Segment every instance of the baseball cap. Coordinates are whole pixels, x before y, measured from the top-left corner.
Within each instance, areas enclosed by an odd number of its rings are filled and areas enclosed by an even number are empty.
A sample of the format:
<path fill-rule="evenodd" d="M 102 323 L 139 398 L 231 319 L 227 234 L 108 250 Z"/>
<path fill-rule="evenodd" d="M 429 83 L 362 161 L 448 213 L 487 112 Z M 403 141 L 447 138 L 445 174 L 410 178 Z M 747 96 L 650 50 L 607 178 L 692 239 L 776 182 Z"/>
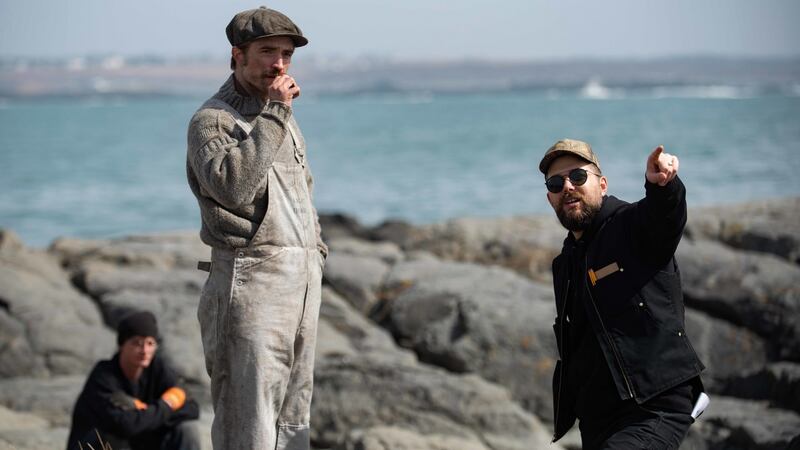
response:
<path fill-rule="evenodd" d="M 547 150 L 540 163 L 539 168 L 542 173 L 546 175 L 550 165 L 557 158 L 561 156 L 570 155 L 580 158 L 588 162 L 593 163 L 600 170 L 600 165 L 597 157 L 588 143 L 582 141 L 570 139 L 563 139 L 558 141 Z"/>

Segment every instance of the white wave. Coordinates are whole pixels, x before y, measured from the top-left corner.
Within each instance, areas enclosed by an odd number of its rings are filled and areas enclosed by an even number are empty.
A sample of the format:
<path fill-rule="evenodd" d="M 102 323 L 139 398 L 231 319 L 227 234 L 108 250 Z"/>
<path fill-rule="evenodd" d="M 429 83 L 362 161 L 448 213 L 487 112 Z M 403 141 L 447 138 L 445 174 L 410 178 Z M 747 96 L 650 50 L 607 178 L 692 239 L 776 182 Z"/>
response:
<path fill-rule="evenodd" d="M 593 99 L 607 99 L 611 97 L 611 90 L 606 87 L 602 85 L 600 81 L 595 79 L 590 79 L 581 89 L 579 94 L 581 97 Z"/>

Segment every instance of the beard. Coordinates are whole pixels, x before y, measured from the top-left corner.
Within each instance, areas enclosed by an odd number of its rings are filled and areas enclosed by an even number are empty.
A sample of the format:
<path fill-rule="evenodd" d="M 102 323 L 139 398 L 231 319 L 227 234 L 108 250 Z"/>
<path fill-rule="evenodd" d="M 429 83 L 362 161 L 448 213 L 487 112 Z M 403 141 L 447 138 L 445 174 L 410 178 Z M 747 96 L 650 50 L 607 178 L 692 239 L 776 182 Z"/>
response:
<path fill-rule="evenodd" d="M 584 231 L 588 228 L 599 211 L 602 203 L 601 202 L 593 203 L 588 203 L 584 197 L 577 197 L 580 202 L 580 211 L 565 211 L 563 207 L 565 201 L 577 198 L 574 196 L 562 198 L 556 210 L 557 217 L 562 225 L 569 231 Z"/>

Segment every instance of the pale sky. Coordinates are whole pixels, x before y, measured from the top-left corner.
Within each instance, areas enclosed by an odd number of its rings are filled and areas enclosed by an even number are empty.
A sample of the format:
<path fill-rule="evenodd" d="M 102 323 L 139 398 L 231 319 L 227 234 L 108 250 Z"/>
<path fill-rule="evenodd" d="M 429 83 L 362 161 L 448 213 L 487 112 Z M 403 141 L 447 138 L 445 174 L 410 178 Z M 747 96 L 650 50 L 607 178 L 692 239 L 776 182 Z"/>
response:
<path fill-rule="evenodd" d="M 403 59 L 474 59 L 519 60 L 588 57 L 654 57 L 684 55 L 761 56 L 800 56 L 800 0 L 680 0 L 658 1 L 636 0 L 445 0 L 273 0 L 266 5 L 290 16 L 303 30 L 312 43 L 302 51 L 318 56 L 373 56 Z M 259 6 L 265 2 L 234 0 L 0 0 L 0 57 L 26 56 L 47 58 L 110 54 L 176 56 L 206 55 L 224 58 L 230 51 L 223 29 L 237 11 Z"/>

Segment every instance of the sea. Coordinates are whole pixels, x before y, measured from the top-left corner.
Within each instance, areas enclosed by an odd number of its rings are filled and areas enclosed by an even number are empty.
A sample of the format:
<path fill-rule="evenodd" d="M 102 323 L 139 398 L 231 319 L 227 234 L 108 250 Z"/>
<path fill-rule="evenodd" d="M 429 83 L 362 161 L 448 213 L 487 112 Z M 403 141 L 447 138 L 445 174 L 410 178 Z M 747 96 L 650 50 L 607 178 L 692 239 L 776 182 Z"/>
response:
<path fill-rule="evenodd" d="M 606 87 L 594 81 L 575 89 L 539 89 L 504 92 L 330 94 L 301 96 L 295 103 L 295 114 L 307 141 L 311 167 L 315 177 L 315 204 L 321 213 L 345 213 L 370 226 L 394 218 L 422 225 L 464 216 L 479 217 L 552 214 L 538 163 L 545 150 L 559 138 L 574 138 L 589 142 L 598 154 L 612 194 L 631 202 L 643 197 L 645 162 L 650 152 L 659 144 L 678 158 L 690 208 L 800 195 L 800 86 L 776 91 L 727 86 Z M 186 130 L 189 119 L 207 95 L 7 99 L 0 102 L 0 228 L 13 230 L 30 246 L 45 247 L 58 237 L 113 238 L 134 234 L 200 229 L 199 209 L 185 181 Z"/>

